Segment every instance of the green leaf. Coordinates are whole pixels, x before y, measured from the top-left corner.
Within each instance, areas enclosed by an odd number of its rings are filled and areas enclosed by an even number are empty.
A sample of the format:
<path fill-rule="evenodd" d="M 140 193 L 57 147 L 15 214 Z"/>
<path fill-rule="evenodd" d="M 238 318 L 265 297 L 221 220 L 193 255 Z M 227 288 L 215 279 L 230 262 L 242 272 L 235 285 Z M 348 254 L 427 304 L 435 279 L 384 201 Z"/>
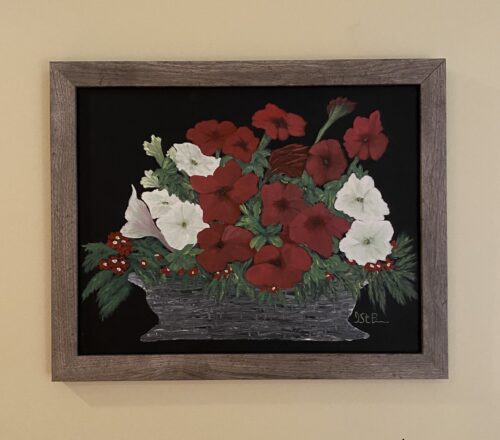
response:
<path fill-rule="evenodd" d="M 267 240 L 266 241 L 266 237 L 260 235 L 256 235 L 258 236 L 253 237 L 250 242 L 250 247 L 255 249 L 258 250 L 263 246 L 264 246 Z"/>
<path fill-rule="evenodd" d="M 84 300 L 88 298 L 92 293 L 100 289 L 106 285 L 113 277 L 113 273 L 108 270 L 100 271 L 93 276 L 90 280 L 85 288 L 82 293 L 82 299 Z"/>
<path fill-rule="evenodd" d="M 97 293 L 97 301 L 101 319 L 103 320 L 110 316 L 128 296 L 131 289 L 131 285 L 128 281 L 127 276 L 125 275 L 119 277 L 115 277 L 112 281 L 102 288 Z"/>
<path fill-rule="evenodd" d="M 155 174 L 158 179 L 160 189 L 166 189 L 171 194 L 173 194 L 183 201 L 188 201 L 194 203 L 197 201 L 197 195 L 191 186 L 189 178 L 184 174 L 178 172 L 178 170 L 174 162 L 169 157 L 165 157 L 162 168 L 156 170 Z"/>
<path fill-rule="evenodd" d="M 103 243 L 90 243 L 83 246 L 85 250 L 86 254 L 82 266 L 85 272 L 89 272 L 98 266 L 100 260 L 106 258 L 110 257 L 112 255 L 116 254 L 116 251 L 112 249 Z"/>
<path fill-rule="evenodd" d="M 281 238 L 277 236 L 267 239 L 273 245 L 277 247 L 281 247 L 283 246 L 283 242 Z"/>

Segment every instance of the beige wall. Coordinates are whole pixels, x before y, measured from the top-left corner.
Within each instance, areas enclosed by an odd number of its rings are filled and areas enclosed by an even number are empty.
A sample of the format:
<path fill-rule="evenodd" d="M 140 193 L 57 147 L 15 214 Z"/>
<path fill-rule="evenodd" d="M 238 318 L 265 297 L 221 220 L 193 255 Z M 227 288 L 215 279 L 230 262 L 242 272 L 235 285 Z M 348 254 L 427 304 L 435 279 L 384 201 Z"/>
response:
<path fill-rule="evenodd" d="M 481 0 L 378 0 L 374 1 L 342 0 L 210 0 L 157 1 L 109 0 L 0 0 L 0 227 L 0 439 L 218 439 L 327 439 L 424 440 L 500 439 L 500 235 L 499 231 L 500 135 L 500 2 Z M 53 60 L 200 60 L 318 58 L 361 58 L 366 57 L 446 57 L 448 61 L 449 275 L 450 380 L 442 381 L 329 381 L 108 383 L 68 384 L 50 382 L 49 341 L 50 292 L 49 157 L 49 106 L 48 61 Z"/>

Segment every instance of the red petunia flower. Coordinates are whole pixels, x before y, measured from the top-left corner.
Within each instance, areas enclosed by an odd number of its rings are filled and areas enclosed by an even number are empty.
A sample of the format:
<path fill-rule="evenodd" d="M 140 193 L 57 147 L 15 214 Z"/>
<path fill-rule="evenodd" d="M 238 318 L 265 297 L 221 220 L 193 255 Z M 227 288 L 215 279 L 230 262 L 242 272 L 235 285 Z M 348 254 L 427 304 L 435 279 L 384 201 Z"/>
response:
<path fill-rule="evenodd" d="M 203 230 L 198 233 L 198 244 L 203 251 L 195 257 L 199 263 L 207 272 L 220 272 L 226 269 L 230 272 L 226 267 L 230 262 L 237 261 L 245 261 L 252 257 L 254 252 L 250 247 L 250 241 L 253 237 L 252 233 L 245 229 L 231 225 L 213 224 L 211 227 Z"/>
<path fill-rule="evenodd" d="M 205 155 L 213 155 L 217 150 L 222 148 L 227 137 L 236 131 L 236 127 L 232 122 L 228 121 L 219 122 L 216 120 L 208 120 L 197 123 L 194 127 L 189 129 L 186 134 L 186 138 L 195 144 L 199 146 L 202 151 Z"/>
<path fill-rule="evenodd" d="M 335 140 L 323 140 L 311 147 L 306 165 L 306 171 L 312 178 L 315 184 L 320 186 L 330 181 L 339 179 L 346 169 L 347 167 L 347 161 L 341 147 L 339 142 Z"/>
<path fill-rule="evenodd" d="M 350 158 L 356 156 L 363 160 L 370 158 L 377 161 L 382 156 L 386 149 L 388 144 L 388 139 L 386 135 L 382 133 L 383 127 L 380 120 L 380 113 L 378 110 L 371 113 L 369 118 L 361 117 L 356 117 L 353 124 L 353 128 L 349 128 L 344 135 L 344 145 Z"/>
<path fill-rule="evenodd" d="M 262 198 L 263 206 L 261 218 L 262 224 L 266 226 L 272 224 L 281 224 L 286 225 L 290 223 L 301 210 L 305 209 L 307 205 L 303 198 L 303 191 L 298 185 L 292 184 L 284 184 L 280 182 L 264 185 L 262 189 Z"/>
<path fill-rule="evenodd" d="M 341 238 L 350 228 L 350 223 L 346 220 L 333 214 L 327 209 L 323 203 L 317 203 L 298 214 L 290 224 L 290 238 L 297 243 L 304 244 L 324 257 L 330 257 L 333 252 L 333 237 Z"/>
<path fill-rule="evenodd" d="M 241 127 L 224 139 L 223 152 L 236 158 L 244 162 L 250 162 L 253 154 L 256 150 L 260 141 L 248 127 Z"/>
<path fill-rule="evenodd" d="M 269 174 L 276 174 L 281 173 L 292 177 L 300 177 L 303 173 L 308 156 L 308 147 L 300 144 L 291 144 L 272 151 L 269 157 Z"/>
<path fill-rule="evenodd" d="M 305 131 L 306 121 L 299 115 L 292 113 L 288 113 L 274 104 L 268 103 L 265 108 L 256 112 L 252 118 L 252 125 L 265 130 L 266 135 L 273 139 L 278 139 L 282 141 L 286 140 L 290 136 L 300 137 L 305 135 Z"/>
<path fill-rule="evenodd" d="M 200 194 L 199 199 L 200 206 L 203 210 L 203 221 L 208 222 L 218 220 L 226 223 L 233 224 L 238 220 L 241 214 L 240 209 L 240 205 L 248 200 L 257 193 L 258 176 L 253 173 L 242 175 L 242 170 L 236 161 L 231 160 L 223 167 L 219 167 L 212 176 L 191 176 L 190 181 L 194 190 Z"/>
<path fill-rule="evenodd" d="M 309 270 L 313 260 L 305 250 L 294 244 L 285 243 L 281 248 L 270 245 L 265 245 L 255 255 L 252 266 L 246 271 L 245 276 L 248 282 L 261 289 L 278 288 L 292 288 L 296 284 L 302 280 L 303 273 Z"/>

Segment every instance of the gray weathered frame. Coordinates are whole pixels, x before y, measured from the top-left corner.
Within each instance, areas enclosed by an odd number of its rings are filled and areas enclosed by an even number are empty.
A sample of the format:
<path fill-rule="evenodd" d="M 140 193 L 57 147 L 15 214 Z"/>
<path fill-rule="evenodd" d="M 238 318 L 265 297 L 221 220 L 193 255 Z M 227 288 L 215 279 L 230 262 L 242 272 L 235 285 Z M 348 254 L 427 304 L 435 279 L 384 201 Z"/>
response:
<path fill-rule="evenodd" d="M 194 379 L 356 378 L 370 379 L 407 378 L 446 378 L 448 374 L 447 356 L 447 261 L 446 228 L 446 164 L 445 59 L 400 59 L 396 60 L 363 60 L 204 62 L 53 62 L 50 67 L 51 89 L 52 247 L 52 378 L 56 381 Z M 132 86 L 239 86 L 350 85 L 393 85 L 412 84 L 420 86 L 421 143 L 420 149 L 422 341 L 422 353 L 414 354 L 301 354 L 205 354 L 81 356 L 77 353 L 77 181 L 76 154 L 76 88 L 81 87 Z"/>

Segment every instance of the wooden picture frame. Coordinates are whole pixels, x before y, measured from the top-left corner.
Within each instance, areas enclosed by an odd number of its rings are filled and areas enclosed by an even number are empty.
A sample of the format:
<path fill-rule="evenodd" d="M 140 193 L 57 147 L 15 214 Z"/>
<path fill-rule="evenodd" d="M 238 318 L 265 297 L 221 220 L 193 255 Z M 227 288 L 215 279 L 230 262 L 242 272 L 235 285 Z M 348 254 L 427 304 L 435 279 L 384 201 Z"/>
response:
<path fill-rule="evenodd" d="M 52 377 L 54 381 L 128 380 L 329 378 L 335 379 L 447 378 L 447 296 L 445 94 L 445 61 L 441 59 L 401 59 L 394 60 L 260 61 L 236 62 L 53 62 L 50 67 L 51 97 L 52 235 Z M 420 169 L 421 255 L 422 352 L 413 354 L 358 354 L 334 353 L 238 354 L 102 355 L 77 355 L 77 205 L 76 138 L 76 91 L 79 87 L 239 86 L 350 85 L 418 85 L 420 90 Z"/>

